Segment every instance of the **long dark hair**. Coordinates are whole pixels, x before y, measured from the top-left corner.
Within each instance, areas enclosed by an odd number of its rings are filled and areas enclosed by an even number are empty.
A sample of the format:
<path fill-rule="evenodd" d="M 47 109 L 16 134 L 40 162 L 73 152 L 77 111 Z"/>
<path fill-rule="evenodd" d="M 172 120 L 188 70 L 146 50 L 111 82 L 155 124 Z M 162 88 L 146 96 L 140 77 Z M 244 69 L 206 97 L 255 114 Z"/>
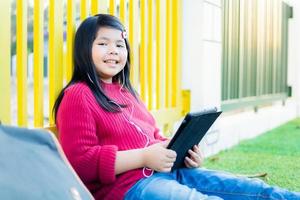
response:
<path fill-rule="evenodd" d="M 99 80 L 92 57 L 92 47 L 93 43 L 96 38 L 96 34 L 101 27 L 108 27 L 116 29 L 121 31 L 125 31 L 125 29 L 121 22 L 115 17 L 111 15 L 105 14 L 97 14 L 97 15 L 86 18 L 81 24 L 75 34 L 73 61 L 74 66 L 73 71 L 72 77 L 70 81 L 62 90 L 58 96 L 54 105 L 53 110 L 55 118 L 56 119 L 59 106 L 62 100 L 64 95 L 64 91 L 71 85 L 78 82 L 85 82 L 91 90 L 97 101 L 99 105 L 104 109 L 110 112 L 120 112 L 120 107 L 113 102 L 105 93 L 102 87 L 99 83 Z M 113 82 L 119 82 L 125 88 L 138 100 L 137 95 L 130 82 L 130 49 L 129 44 L 127 39 L 125 37 L 125 42 L 127 50 L 127 59 L 125 67 L 116 75 L 113 78 Z"/>

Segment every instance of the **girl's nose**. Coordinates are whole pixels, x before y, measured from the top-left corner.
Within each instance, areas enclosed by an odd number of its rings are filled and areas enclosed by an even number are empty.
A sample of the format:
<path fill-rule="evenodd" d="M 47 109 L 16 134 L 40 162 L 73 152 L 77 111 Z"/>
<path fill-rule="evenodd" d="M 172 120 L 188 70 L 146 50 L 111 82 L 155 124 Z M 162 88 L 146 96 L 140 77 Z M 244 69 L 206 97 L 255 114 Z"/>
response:
<path fill-rule="evenodd" d="M 113 45 L 111 45 L 109 49 L 109 54 L 117 55 L 118 53 L 117 47 L 116 47 Z"/>

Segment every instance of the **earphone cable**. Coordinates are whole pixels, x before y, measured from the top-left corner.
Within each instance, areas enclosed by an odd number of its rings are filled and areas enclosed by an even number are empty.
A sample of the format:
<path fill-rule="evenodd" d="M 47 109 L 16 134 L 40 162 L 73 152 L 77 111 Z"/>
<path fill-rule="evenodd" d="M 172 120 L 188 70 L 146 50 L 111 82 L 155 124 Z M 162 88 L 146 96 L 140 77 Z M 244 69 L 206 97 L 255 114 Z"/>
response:
<path fill-rule="evenodd" d="M 131 100 L 124 95 L 122 94 L 122 90 L 124 87 L 125 80 L 124 69 L 122 70 L 123 80 L 121 87 L 120 86 L 119 92 L 124 99 L 126 99 L 130 104 L 130 112 L 129 119 L 127 119 L 127 118 L 121 109 L 122 114 L 126 120 L 136 128 L 142 135 L 146 137 L 146 143 L 144 147 L 144 148 L 148 146 L 150 141 L 150 140 L 147 134 L 145 134 L 141 128 L 133 122 L 131 121 L 133 116 L 134 106 L 134 105 Z M 145 177 L 149 177 L 153 175 L 154 172 L 155 171 L 149 168 L 145 167 L 143 169 L 143 176 Z M 145 173 L 147 172 L 145 171 L 151 171 L 149 175 Z M 121 108 L 122 107 L 117 104 L 118 103 L 114 103 L 117 105 Z"/>

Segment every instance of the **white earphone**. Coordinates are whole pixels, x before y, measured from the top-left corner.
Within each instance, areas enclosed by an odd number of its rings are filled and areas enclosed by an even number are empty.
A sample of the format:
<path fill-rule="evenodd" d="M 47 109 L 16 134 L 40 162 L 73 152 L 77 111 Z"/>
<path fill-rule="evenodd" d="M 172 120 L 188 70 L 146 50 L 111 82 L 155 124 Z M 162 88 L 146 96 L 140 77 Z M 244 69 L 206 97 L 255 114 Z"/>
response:
<path fill-rule="evenodd" d="M 135 127 L 138 131 L 140 133 L 146 138 L 146 145 L 145 143 L 144 148 L 148 146 L 150 141 L 150 139 L 148 135 L 141 129 L 139 125 L 138 125 L 132 121 L 131 122 L 133 115 L 134 109 L 134 105 L 130 99 L 124 95 L 123 95 L 121 90 L 123 89 L 124 85 L 125 76 L 124 73 L 124 68 L 122 71 L 123 78 L 123 82 L 121 88 L 120 87 L 119 91 L 121 95 L 125 100 L 126 98 L 129 103 L 130 101 L 130 109 L 131 107 L 130 115 L 129 117 L 124 114 L 126 113 L 123 113 L 122 108 L 117 102 L 111 100 L 110 102 L 111 102 L 117 106 L 118 106 L 121 111 L 123 118 L 129 123 Z M 148 177 L 152 176 L 152 175 L 154 171 L 152 169 L 145 167 L 143 169 L 143 175 L 144 177 Z M 147 173 L 146 175 L 146 170 L 149 171 L 151 171 L 149 175 Z"/>
<path fill-rule="evenodd" d="M 121 90 L 123 89 L 124 85 L 125 76 L 124 73 L 124 69 L 122 70 L 123 82 L 119 91 L 121 95 L 121 96 L 128 100 L 130 102 L 131 106 L 130 116 L 128 117 L 123 113 L 122 108 L 118 103 L 112 100 L 109 101 L 119 107 L 120 110 L 125 120 L 135 127 L 138 131 L 139 132 L 144 136 L 145 136 L 147 140 L 145 145 L 144 148 L 148 146 L 150 141 L 150 140 L 149 136 L 145 133 L 143 131 L 139 126 L 132 121 L 131 121 L 133 114 L 134 109 L 134 105 L 129 98 L 128 98 L 124 95 L 123 95 Z M 148 177 L 152 176 L 154 171 L 152 169 L 145 167 L 143 169 L 143 175 L 144 177 Z M 87 75 L 90 81 L 94 84 L 94 83 L 88 73 Z M 151 171 L 149 175 L 147 173 L 146 175 L 146 170 Z"/>

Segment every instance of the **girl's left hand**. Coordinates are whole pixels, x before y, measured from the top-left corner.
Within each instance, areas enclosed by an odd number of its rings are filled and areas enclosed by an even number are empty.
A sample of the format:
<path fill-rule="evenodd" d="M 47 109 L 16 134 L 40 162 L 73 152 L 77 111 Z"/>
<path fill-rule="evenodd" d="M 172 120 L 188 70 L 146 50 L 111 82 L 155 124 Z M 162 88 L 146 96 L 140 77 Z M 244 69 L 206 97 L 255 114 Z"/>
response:
<path fill-rule="evenodd" d="M 186 167 L 191 168 L 196 168 L 202 166 L 204 158 L 202 153 L 199 147 L 200 146 L 194 145 L 194 147 L 187 152 L 191 155 L 189 156 L 190 157 L 186 156 L 184 162 L 186 166 Z"/>

